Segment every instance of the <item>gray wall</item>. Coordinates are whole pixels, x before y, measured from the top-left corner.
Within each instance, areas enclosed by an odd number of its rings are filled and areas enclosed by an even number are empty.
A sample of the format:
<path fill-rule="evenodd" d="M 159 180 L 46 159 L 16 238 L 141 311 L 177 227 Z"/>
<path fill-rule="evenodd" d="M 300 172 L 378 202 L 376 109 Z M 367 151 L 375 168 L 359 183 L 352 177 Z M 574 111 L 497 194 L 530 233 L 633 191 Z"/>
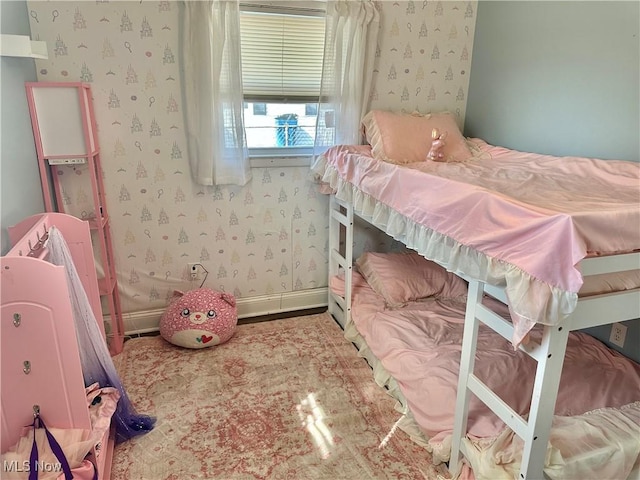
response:
<path fill-rule="evenodd" d="M 0 147 L 0 201 L 1 253 L 5 254 L 9 247 L 8 237 L 6 228 L 16 223 L 27 216 L 44 211 L 44 207 L 36 157 L 34 139 L 31 126 L 24 84 L 28 81 L 37 81 L 35 62 L 32 58 L 2 57 L 0 59 L 1 116 Z M 4 34 L 19 34 L 30 35 L 26 1 L 0 1 L 0 31 Z"/>
<path fill-rule="evenodd" d="M 608 2 L 489 1 L 480 0 L 478 9 L 465 128 L 465 135 L 482 138 L 490 143 L 520 150 L 559 155 L 574 155 L 608 159 L 640 160 L 640 2 Z M 624 322 L 629 328 L 622 353 L 640 362 L 640 320 Z M 611 326 L 601 326 L 586 331 L 614 347 L 608 342 Z"/>
<path fill-rule="evenodd" d="M 640 161 L 640 1 L 567 1 L 481 1 L 478 7 L 465 128 L 465 134 L 482 138 L 491 143 L 521 150 L 558 155 L 574 155 L 610 159 Z"/>

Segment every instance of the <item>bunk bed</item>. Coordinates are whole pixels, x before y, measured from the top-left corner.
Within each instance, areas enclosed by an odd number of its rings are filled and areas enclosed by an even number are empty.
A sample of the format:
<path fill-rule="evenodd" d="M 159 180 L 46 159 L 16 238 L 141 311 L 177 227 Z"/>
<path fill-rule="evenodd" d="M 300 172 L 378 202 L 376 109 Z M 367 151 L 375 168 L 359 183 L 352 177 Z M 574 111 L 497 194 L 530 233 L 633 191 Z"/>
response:
<path fill-rule="evenodd" d="M 402 414 L 397 426 L 429 452 L 434 463 L 439 464 L 449 460 L 455 409 L 454 401 L 459 368 L 467 289 L 466 283 L 455 275 L 437 271 L 438 266 L 418 254 L 393 251 L 389 253 L 364 252 L 357 260 L 353 274 L 352 306 L 349 324 L 344 329 L 345 338 L 353 342 L 372 367 L 375 380 L 396 400 L 396 409 Z M 571 332 L 569 337 L 544 471 L 553 480 L 598 478 L 617 479 L 636 478 L 640 471 L 640 445 L 637 440 L 640 426 L 640 364 L 606 347 L 603 343 L 583 332 Z M 468 438 L 464 439 L 469 448 L 461 479 L 511 480 L 517 476 L 521 459 L 519 439 L 477 398 L 471 397 L 469 407 Z M 487 327 L 480 327 L 474 373 L 522 416 L 527 413 L 532 390 L 536 362 L 514 350 L 508 341 Z M 482 302 L 508 319 L 508 309 L 498 301 L 486 296 Z M 344 296 L 344 275 L 331 278 L 331 289 L 337 296 Z M 389 302 L 400 294 L 404 296 L 402 303 L 391 306 Z M 541 328 L 537 327 L 531 332 L 534 337 L 540 338 Z M 381 289 L 379 279 L 387 280 Z"/>
<path fill-rule="evenodd" d="M 81 433 L 81 437 L 74 437 L 73 445 L 61 445 L 74 473 L 90 479 L 94 468 L 99 478 L 109 479 L 115 438 L 111 420 L 120 396 L 114 388 L 100 389 L 97 385 L 85 386 L 70 291 L 64 267 L 48 262 L 50 236 L 54 228 L 66 239 L 77 272 L 102 335 L 106 342 L 89 223 L 69 215 L 58 213 L 44 213 L 27 218 L 8 230 L 13 247 L 0 260 L 2 304 L 1 309 L 1 355 L 2 377 L 1 415 L 1 450 L 7 478 L 24 478 L 24 454 L 31 446 L 25 435 L 24 427 L 31 424 L 36 416 L 42 419 L 51 431 L 62 433 L 69 440 L 67 432 Z M 54 457 L 42 457 L 46 453 L 40 444 L 40 462 L 57 462 Z M 86 443 L 88 458 L 75 458 L 82 450 L 79 445 Z M 83 462 L 74 467 L 73 459 Z M 97 395 L 101 396 L 100 401 L 93 402 Z M 12 465 L 20 469 L 13 472 Z"/>
<path fill-rule="evenodd" d="M 465 139 L 448 123 L 451 145 L 444 162 L 426 161 L 428 150 L 398 153 L 417 131 L 395 124 L 402 137 L 381 129 L 369 116 L 362 121 L 370 145 L 334 146 L 317 158 L 312 170 L 324 193 L 330 193 L 329 278 L 345 270 L 344 296 L 329 292 L 329 310 L 343 327 L 349 328 L 353 293 L 353 257 L 354 217 L 360 217 L 428 259 L 465 279 L 469 283 L 449 468 L 454 476 L 460 472 L 462 457 L 470 457 L 466 440 L 469 402 L 472 394 L 486 404 L 523 442 L 519 479 L 544 479 L 543 470 L 569 332 L 598 325 L 640 318 L 640 290 L 637 285 L 621 291 L 603 291 L 579 299 L 578 293 L 585 279 L 609 278 L 640 270 L 640 164 L 526 153 L 491 145 L 479 139 Z M 525 420 L 473 373 L 480 324 L 486 325 L 511 342 L 512 346 L 537 362 L 529 412 Z M 510 315 L 507 319 L 481 302 L 487 294 L 508 306 Z M 537 324 L 543 329 L 539 341 L 533 341 L 530 333 Z"/>

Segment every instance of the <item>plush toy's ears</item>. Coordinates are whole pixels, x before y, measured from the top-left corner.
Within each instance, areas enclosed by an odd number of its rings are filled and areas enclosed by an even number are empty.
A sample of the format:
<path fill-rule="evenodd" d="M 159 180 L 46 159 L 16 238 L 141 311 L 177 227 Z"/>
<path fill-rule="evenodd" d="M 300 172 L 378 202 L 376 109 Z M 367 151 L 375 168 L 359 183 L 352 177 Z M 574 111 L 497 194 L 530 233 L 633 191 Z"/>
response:
<path fill-rule="evenodd" d="M 184 294 L 184 292 L 178 290 L 174 290 L 171 300 L 172 301 L 177 299 L 183 296 Z"/>
<path fill-rule="evenodd" d="M 226 302 L 233 307 L 237 306 L 236 305 L 236 300 L 234 296 L 230 294 L 226 293 L 220 293 L 220 297 Z"/>

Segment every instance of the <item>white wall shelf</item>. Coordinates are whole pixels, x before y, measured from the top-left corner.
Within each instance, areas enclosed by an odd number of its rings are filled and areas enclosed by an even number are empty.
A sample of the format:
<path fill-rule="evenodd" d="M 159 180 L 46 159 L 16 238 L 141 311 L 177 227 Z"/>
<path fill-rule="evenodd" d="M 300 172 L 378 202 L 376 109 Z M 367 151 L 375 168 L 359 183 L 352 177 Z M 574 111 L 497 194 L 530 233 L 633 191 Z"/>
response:
<path fill-rule="evenodd" d="M 32 41 L 29 36 L 24 35 L 4 34 L 0 34 L 0 56 L 25 57 L 39 59 L 48 59 L 47 43 L 43 41 Z"/>

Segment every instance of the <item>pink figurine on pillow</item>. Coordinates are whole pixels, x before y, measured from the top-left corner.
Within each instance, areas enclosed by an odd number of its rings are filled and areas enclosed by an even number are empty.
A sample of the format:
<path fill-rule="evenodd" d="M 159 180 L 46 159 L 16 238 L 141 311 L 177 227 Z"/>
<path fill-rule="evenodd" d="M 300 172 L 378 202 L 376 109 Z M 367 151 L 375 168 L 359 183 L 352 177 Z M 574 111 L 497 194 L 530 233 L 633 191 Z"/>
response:
<path fill-rule="evenodd" d="M 182 347 L 198 349 L 218 345 L 227 341 L 234 335 L 237 324 L 237 311 L 235 297 L 230 294 L 206 288 L 199 288 L 185 293 L 178 291 L 174 291 L 174 296 L 160 320 L 160 333 L 163 338 L 171 343 Z"/>
<path fill-rule="evenodd" d="M 432 140 L 431 148 L 427 155 L 427 159 L 435 161 L 445 161 L 444 156 L 443 149 L 445 145 L 445 140 L 447 135 L 447 131 L 441 134 L 437 128 L 433 128 L 431 136 Z"/>

